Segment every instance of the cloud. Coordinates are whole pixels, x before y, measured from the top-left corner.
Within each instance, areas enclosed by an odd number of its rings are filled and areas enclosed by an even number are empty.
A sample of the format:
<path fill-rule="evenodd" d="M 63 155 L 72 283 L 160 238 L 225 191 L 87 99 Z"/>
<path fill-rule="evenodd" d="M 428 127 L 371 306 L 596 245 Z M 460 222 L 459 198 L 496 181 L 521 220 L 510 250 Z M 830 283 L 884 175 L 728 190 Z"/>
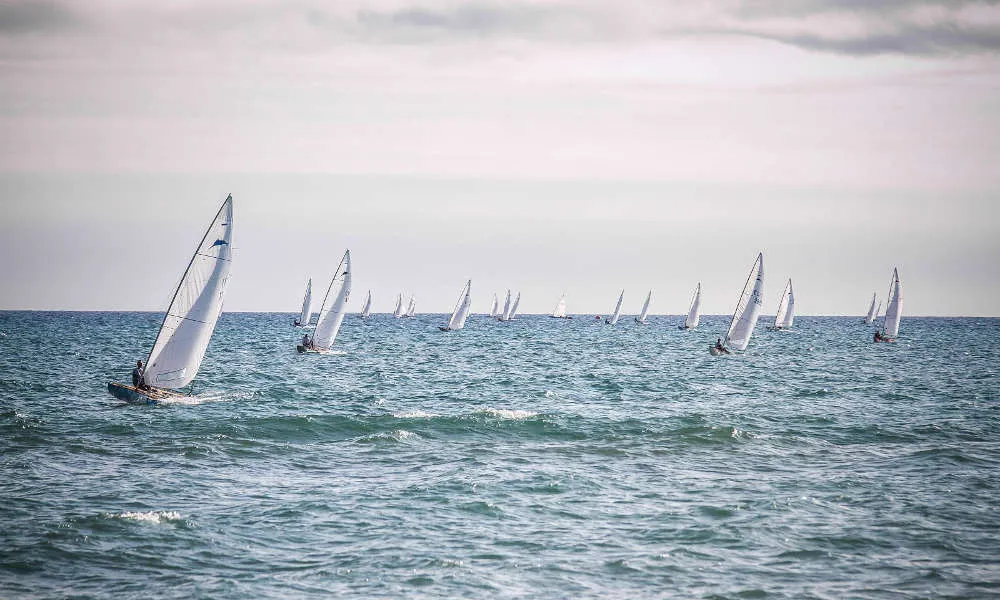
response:
<path fill-rule="evenodd" d="M 30 1 L 17 0 L 13 1 L 0 1 L 0 35 L 13 35 L 56 31 L 79 24 L 79 20 L 77 14 L 65 4 L 51 1 Z"/>
<path fill-rule="evenodd" d="M 732 32 L 775 41 L 809 50 L 859 56 L 890 54 L 923 56 L 961 55 L 987 53 L 993 54 L 1000 51 L 1000 28 L 976 27 L 977 28 L 961 27 L 948 23 L 943 23 L 925 26 L 903 25 L 886 32 L 876 32 L 855 36 L 831 37 L 805 32 L 788 34 L 746 31 L 742 32 Z"/>

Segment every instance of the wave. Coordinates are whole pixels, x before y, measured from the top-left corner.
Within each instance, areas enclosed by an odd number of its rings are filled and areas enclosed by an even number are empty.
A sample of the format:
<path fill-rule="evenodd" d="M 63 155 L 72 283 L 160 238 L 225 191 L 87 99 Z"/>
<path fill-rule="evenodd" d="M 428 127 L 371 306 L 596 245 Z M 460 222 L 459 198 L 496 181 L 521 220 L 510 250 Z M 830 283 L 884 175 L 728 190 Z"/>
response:
<path fill-rule="evenodd" d="M 109 513 L 102 513 L 102 517 L 108 519 L 131 521 L 153 524 L 161 524 L 185 521 L 181 514 L 175 511 L 146 511 L 142 512 L 136 511 L 125 511 L 127 512 Z"/>

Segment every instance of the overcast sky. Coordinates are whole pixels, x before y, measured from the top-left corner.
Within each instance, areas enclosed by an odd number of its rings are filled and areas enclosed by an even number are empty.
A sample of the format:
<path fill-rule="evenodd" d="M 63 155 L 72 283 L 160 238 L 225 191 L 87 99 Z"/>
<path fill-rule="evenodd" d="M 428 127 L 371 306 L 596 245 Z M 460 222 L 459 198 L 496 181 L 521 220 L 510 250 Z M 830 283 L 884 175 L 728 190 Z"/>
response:
<path fill-rule="evenodd" d="M 696 282 L 705 283 L 707 312 L 729 312 L 758 250 L 766 252 L 766 312 L 773 311 L 787 276 L 795 280 L 801 314 L 859 314 L 875 290 L 883 297 L 892 267 L 899 265 L 908 314 L 1000 315 L 1000 3 L 992 1 L 792 0 L 673 2 L 661 0 L 401 1 L 308 0 L 0 2 L 0 308 L 162 310 L 202 231 L 228 191 L 236 201 L 236 262 L 227 310 L 295 310 L 308 276 L 321 288 L 348 245 L 355 263 L 355 307 L 370 286 L 382 311 L 400 288 L 417 295 L 419 311 L 448 311 L 466 278 L 473 278 L 474 310 L 485 310 L 494 291 L 518 287 L 526 312 L 549 312 L 562 291 L 569 293 L 570 312 L 609 312 L 624 287 L 627 311 L 636 312 L 647 289 L 654 289 L 653 313 L 683 313 Z"/>

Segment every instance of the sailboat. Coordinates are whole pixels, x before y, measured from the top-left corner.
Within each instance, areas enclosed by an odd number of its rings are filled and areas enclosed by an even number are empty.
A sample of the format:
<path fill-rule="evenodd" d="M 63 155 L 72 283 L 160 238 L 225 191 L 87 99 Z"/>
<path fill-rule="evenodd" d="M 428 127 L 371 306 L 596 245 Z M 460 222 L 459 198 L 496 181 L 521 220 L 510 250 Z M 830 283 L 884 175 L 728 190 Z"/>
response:
<path fill-rule="evenodd" d="M 411 295 L 408 305 L 407 309 L 403 316 L 406 317 L 415 317 L 415 297 Z"/>
<path fill-rule="evenodd" d="M 438 327 L 443 331 L 452 331 L 462 329 L 468 316 L 471 304 L 471 279 L 464 286 L 449 320 L 445 327 Z"/>
<path fill-rule="evenodd" d="M 496 318 L 500 321 L 508 321 L 510 316 L 511 297 L 511 293 L 509 289 L 507 291 L 503 312 Z"/>
<path fill-rule="evenodd" d="M 551 318 L 566 319 L 572 319 L 572 316 L 567 316 L 566 311 L 567 306 L 566 303 L 566 295 L 564 292 L 561 296 L 554 310 L 551 315 Z"/>
<path fill-rule="evenodd" d="M 877 292 L 873 294 L 873 295 L 867 315 L 864 319 L 864 323 L 868 325 L 872 324 L 877 316 L 876 304 Z M 879 310 L 881 306 L 879 303 Z"/>
<path fill-rule="evenodd" d="M 789 279 L 781 298 L 777 309 L 774 323 L 770 330 L 779 330 L 788 329 L 792 327 L 794 316 L 794 295 L 791 278 Z"/>
<path fill-rule="evenodd" d="M 698 326 L 700 319 L 701 293 L 701 285 L 699 281 L 697 285 L 684 325 L 679 327 L 679 329 L 694 329 Z"/>
<path fill-rule="evenodd" d="M 620 317 L 622 303 L 623 301 L 624 290 L 622 290 L 615 309 L 611 317 L 605 320 L 606 324 L 615 325 L 618 321 Z"/>
<path fill-rule="evenodd" d="M 346 250 L 337 268 L 328 288 L 321 307 L 314 332 L 309 346 L 298 345 L 296 350 L 300 353 L 325 353 L 329 351 L 333 344 L 341 326 L 346 310 L 346 305 L 351 289 L 351 259 L 349 250 Z"/>
<path fill-rule="evenodd" d="M 494 292 L 490 311 L 489 316 L 490 319 L 496 318 L 498 313 L 498 298 Z"/>
<path fill-rule="evenodd" d="M 311 277 L 307 283 L 307 287 L 305 293 L 301 310 L 299 317 L 295 319 L 294 325 L 297 327 L 304 327 L 308 325 L 310 320 L 311 314 Z"/>
<path fill-rule="evenodd" d="M 161 400 L 185 396 L 176 391 L 188 385 L 197 374 L 221 312 L 225 293 L 230 278 L 233 223 L 233 202 L 230 194 L 223 203 L 195 251 L 173 295 L 147 360 L 139 387 L 112 382 L 108 382 L 108 390 L 115 398 L 129 403 L 154 404 Z"/>
<path fill-rule="evenodd" d="M 717 345 L 709 348 L 712 355 L 730 354 L 729 348 L 740 351 L 744 351 L 750 340 L 762 305 L 763 279 L 764 274 L 762 253 L 759 254 L 749 274 L 734 313 L 722 348 Z"/>
<path fill-rule="evenodd" d="M 514 301 L 509 314 L 507 321 L 514 320 L 516 315 L 521 295 L 519 291 L 518 294 Z"/>
<path fill-rule="evenodd" d="M 901 315 L 902 297 L 899 277 L 897 268 L 894 268 L 893 275 L 890 286 L 888 295 L 889 299 L 883 320 L 882 328 L 881 332 L 876 334 L 875 341 L 894 342 L 898 334 Z"/>
<path fill-rule="evenodd" d="M 363 319 L 369 319 L 370 315 L 372 300 L 372 294 L 371 290 L 368 290 L 367 294 L 360 316 Z"/>
<path fill-rule="evenodd" d="M 394 318 L 400 319 L 403 315 L 403 308 L 402 304 L 403 300 L 403 295 L 401 292 L 397 297 L 396 305 L 393 314 Z"/>
<path fill-rule="evenodd" d="M 648 324 L 646 318 L 648 314 L 649 307 L 651 299 L 651 290 L 650 290 L 644 303 L 639 316 L 634 320 L 640 324 Z"/>

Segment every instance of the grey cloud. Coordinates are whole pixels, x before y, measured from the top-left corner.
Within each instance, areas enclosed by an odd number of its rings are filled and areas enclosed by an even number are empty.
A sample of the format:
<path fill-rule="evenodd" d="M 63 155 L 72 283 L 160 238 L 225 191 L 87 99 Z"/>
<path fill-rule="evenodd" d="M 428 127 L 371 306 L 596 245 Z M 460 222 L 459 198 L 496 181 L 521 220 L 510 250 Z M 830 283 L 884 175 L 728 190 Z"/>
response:
<path fill-rule="evenodd" d="M 951 11 L 970 6 L 1000 6 L 1000 0 L 746 0 L 735 4 L 731 12 L 739 17 L 750 18 L 773 17 L 799 17 L 818 14 L 841 13 L 857 13 L 867 15 L 897 15 L 928 7 L 937 7 Z"/>
<path fill-rule="evenodd" d="M 0 1 L 0 34 L 9 35 L 51 31 L 73 26 L 79 23 L 78 15 L 65 4 L 49 1 L 14 0 L 16 1 Z"/>
<path fill-rule="evenodd" d="M 960 27 L 949 23 L 929 26 L 903 26 L 886 33 L 878 33 L 862 36 L 837 38 L 805 33 L 791 34 L 781 34 L 745 32 L 746 35 L 772 40 L 810 50 L 857 56 L 865 56 L 885 54 L 898 54 L 927 56 L 984 53 L 997 53 L 1000 49 L 1000 28 L 974 28 Z"/>

